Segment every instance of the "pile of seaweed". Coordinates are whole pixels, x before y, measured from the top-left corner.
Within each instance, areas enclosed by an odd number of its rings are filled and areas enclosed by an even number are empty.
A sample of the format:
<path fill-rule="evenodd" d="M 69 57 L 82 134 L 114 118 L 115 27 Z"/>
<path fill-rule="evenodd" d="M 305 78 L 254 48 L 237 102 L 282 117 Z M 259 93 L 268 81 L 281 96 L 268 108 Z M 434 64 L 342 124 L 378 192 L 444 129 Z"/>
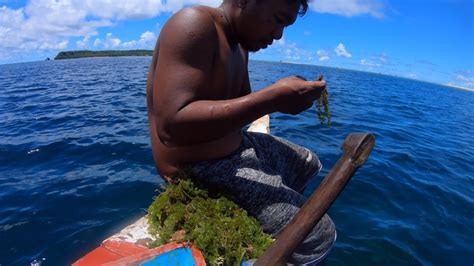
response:
<path fill-rule="evenodd" d="M 224 196 L 218 195 L 210 195 L 208 191 L 187 179 L 175 184 L 170 184 L 164 192 L 158 196 L 149 208 L 150 233 L 158 238 L 151 246 L 158 246 L 174 241 L 194 244 L 203 254 L 208 264 L 213 265 L 239 265 L 246 260 L 259 257 L 270 245 L 273 241 L 271 237 L 263 232 L 261 227 L 255 218 L 251 217 L 239 206 Z"/>

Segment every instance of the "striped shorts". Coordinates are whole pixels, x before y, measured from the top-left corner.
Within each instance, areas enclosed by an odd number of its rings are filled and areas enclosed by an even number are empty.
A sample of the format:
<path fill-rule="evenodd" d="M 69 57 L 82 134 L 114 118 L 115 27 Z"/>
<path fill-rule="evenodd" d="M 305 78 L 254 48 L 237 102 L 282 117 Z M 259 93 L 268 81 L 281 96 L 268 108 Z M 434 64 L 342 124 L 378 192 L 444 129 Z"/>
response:
<path fill-rule="evenodd" d="M 265 232 L 275 236 L 287 225 L 302 206 L 306 200 L 302 194 L 305 187 L 314 176 L 318 174 L 322 166 L 316 154 L 303 147 L 296 145 L 285 140 L 268 134 L 249 132 L 243 132 L 243 140 L 238 150 L 227 157 L 215 160 L 200 162 L 193 166 L 193 179 L 203 184 L 211 191 L 216 191 L 227 196 L 238 204 L 261 223 L 262 227 Z M 335 225 L 326 213 L 310 234 L 298 248 L 289 260 L 289 264 L 301 265 L 308 264 L 316 264 L 324 260 L 335 243 L 336 237 Z"/>

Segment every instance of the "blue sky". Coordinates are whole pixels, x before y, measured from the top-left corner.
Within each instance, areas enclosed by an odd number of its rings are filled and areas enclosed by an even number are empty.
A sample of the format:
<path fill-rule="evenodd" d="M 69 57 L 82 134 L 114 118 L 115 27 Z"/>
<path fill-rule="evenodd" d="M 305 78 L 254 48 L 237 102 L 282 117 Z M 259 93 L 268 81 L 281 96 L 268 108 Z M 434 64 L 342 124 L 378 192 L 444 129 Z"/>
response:
<path fill-rule="evenodd" d="M 444 84 L 453 84 L 474 89 L 474 0 L 316 0 L 311 3 L 309 12 L 292 26 L 286 29 L 283 38 L 265 50 L 251 55 L 252 59 L 312 64 L 381 73 Z M 143 0 L 139 1 L 111 0 L 0 0 L 0 64 L 43 60 L 47 57 L 54 57 L 59 51 L 85 49 L 95 50 L 114 49 L 152 49 L 162 27 L 174 12 L 187 5 L 202 4 L 218 6 L 221 0 Z"/>

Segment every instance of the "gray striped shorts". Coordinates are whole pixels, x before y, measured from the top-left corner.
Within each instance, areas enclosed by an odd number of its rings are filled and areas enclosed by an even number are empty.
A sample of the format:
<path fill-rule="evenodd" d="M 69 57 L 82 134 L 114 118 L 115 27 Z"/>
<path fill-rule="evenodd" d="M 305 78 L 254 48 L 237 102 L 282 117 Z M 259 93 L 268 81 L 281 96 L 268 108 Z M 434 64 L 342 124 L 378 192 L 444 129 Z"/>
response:
<path fill-rule="evenodd" d="M 200 162 L 193 166 L 193 179 L 203 184 L 211 191 L 216 191 L 229 197 L 243 208 L 251 215 L 257 218 L 265 232 L 275 236 L 287 225 L 302 206 L 306 200 L 301 193 L 312 178 L 320 172 L 322 166 L 316 154 L 303 147 L 296 145 L 285 140 L 268 134 L 249 132 L 244 132 L 242 142 L 238 150 L 223 159 Z M 292 256 L 288 263 L 297 265 L 318 263 L 325 258 L 335 243 L 336 237 L 335 226 L 330 217 L 326 214 Z"/>

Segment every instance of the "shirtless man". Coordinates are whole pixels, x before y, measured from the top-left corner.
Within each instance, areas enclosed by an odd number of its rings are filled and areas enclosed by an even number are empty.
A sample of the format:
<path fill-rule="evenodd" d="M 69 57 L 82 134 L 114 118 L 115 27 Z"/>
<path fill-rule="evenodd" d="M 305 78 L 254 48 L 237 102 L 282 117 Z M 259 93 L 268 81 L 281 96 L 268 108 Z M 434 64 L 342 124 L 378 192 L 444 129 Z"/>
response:
<path fill-rule="evenodd" d="M 185 9 L 174 15 L 163 28 L 155 48 L 147 84 L 147 100 L 153 155 L 161 176 L 166 178 L 177 175 L 180 170 L 192 168 L 193 178 L 205 184 L 210 189 L 216 189 L 227 195 L 259 220 L 265 232 L 277 235 L 296 213 L 306 200 L 301 194 L 308 181 L 321 170 L 321 165 L 316 155 L 307 149 L 270 135 L 242 131 L 244 127 L 263 115 L 275 112 L 297 114 L 311 107 L 325 88 L 325 81 L 307 81 L 297 77 L 288 77 L 256 92 L 251 92 L 248 71 L 248 52 L 254 52 L 265 48 L 283 35 L 284 28 L 294 23 L 298 14 L 306 12 L 308 0 L 225 0 L 219 8 L 199 6 Z M 335 226 L 326 214 L 312 232 L 293 255 L 289 262 L 296 264 L 317 263 L 326 257 L 335 241 Z"/>

